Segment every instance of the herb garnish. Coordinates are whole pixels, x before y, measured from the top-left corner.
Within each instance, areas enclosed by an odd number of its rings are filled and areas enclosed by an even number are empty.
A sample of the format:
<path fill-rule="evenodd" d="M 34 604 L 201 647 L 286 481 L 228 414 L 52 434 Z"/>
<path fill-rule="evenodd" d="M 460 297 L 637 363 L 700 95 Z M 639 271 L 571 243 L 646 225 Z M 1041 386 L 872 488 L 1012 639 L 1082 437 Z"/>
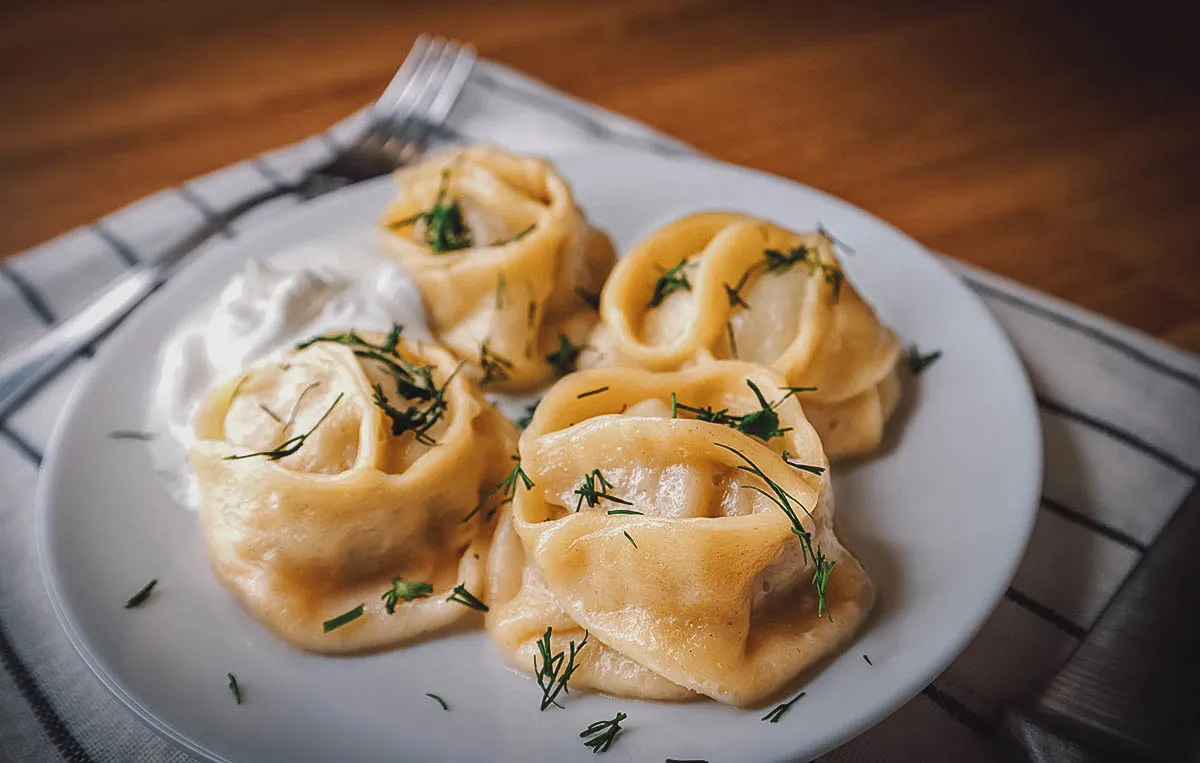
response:
<path fill-rule="evenodd" d="M 323 623 L 323 632 L 328 633 L 349 623 L 357 619 L 363 615 L 365 604 L 361 604 L 347 612 L 342 614 Z"/>
<path fill-rule="evenodd" d="M 137 607 L 146 601 L 157 583 L 157 579 L 153 579 L 131 597 L 127 601 L 124 606 L 125 609 L 131 609 Z"/>
<path fill-rule="evenodd" d="M 552 705 L 562 707 L 555 700 L 561 692 L 569 693 L 567 683 L 577 668 L 576 659 L 587 643 L 589 633 L 585 630 L 585 637 L 578 645 L 572 640 L 569 644 L 569 656 L 562 651 L 551 653 L 551 643 L 552 627 L 548 628 L 537 644 L 542 663 L 539 668 L 538 654 L 534 656 L 534 669 L 535 677 L 543 693 L 539 710 L 544 711 Z"/>
<path fill-rule="evenodd" d="M 149 432 L 138 431 L 132 430 L 116 430 L 108 432 L 107 436 L 109 439 L 120 440 L 152 441 L 156 439 L 156 434 Z"/>
<path fill-rule="evenodd" d="M 272 461 L 276 461 L 296 453 L 305 443 L 308 437 L 325 421 L 344 396 L 344 393 L 340 393 L 325 412 L 307 432 L 287 439 L 277 447 L 271 450 L 246 454 L 226 456 L 223 460 L 239 460 L 247 458 L 262 456 Z"/>
<path fill-rule="evenodd" d="M 546 356 L 546 360 L 555 368 L 558 375 L 563 376 L 574 371 L 582 348 L 574 343 L 565 334 L 559 333 L 559 346 L 554 352 Z"/>
<path fill-rule="evenodd" d="M 628 717 L 625 713 L 617 712 L 613 719 L 594 722 L 579 734 L 579 738 L 592 737 L 585 742 L 585 746 L 592 748 L 593 753 L 599 753 L 607 751 L 611 746 L 617 735 L 622 731 L 620 723 Z"/>
<path fill-rule="evenodd" d="M 600 388 L 595 389 L 576 395 L 577 399 L 581 399 L 602 393 L 609 390 L 609 386 L 605 386 Z"/>
<path fill-rule="evenodd" d="M 940 349 L 923 355 L 916 344 L 911 344 L 909 351 L 909 365 L 911 372 L 917 376 L 938 360 L 943 355 Z"/>
<path fill-rule="evenodd" d="M 643 512 L 630 509 L 614 509 L 606 511 L 607 515 L 635 515 L 644 516 Z"/>
<path fill-rule="evenodd" d="M 522 431 L 528 427 L 531 423 L 537 407 L 540 403 L 540 398 L 538 401 L 526 407 L 526 413 L 514 422 L 517 427 Z"/>
<path fill-rule="evenodd" d="M 476 611 L 485 612 L 489 611 L 488 606 L 467 590 L 463 584 L 459 584 L 454 588 L 452 593 L 446 600 L 461 604 Z"/>
<path fill-rule="evenodd" d="M 785 448 L 782 453 L 782 457 L 785 463 L 797 469 L 817 475 L 821 475 L 826 471 L 825 467 L 821 467 L 803 464 L 803 463 L 789 460 L 790 452 Z"/>
<path fill-rule="evenodd" d="M 818 616 L 827 615 L 832 618 L 826 607 L 826 591 L 830 575 L 837 562 L 828 560 L 819 544 L 814 546 L 812 533 L 804 529 L 802 522 L 792 507 L 793 502 L 801 508 L 815 522 L 810 511 L 798 500 L 785 491 L 780 485 L 772 480 L 752 461 L 738 450 L 722 443 L 715 444 L 732 453 L 745 463 L 737 469 L 753 474 L 761 479 L 770 489 L 770 493 L 754 485 L 746 485 L 747 489 L 753 490 L 765 496 L 782 510 L 792 523 L 792 531 L 797 537 L 801 545 L 803 562 L 807 565 L 811 556 L 814 569 L 812 581 L 818 593 Z"/>
<path fill-rule="evenodd" d="M 446 204 L 450 180 L 450 170 L 445 170 L 442 174 L 442 181 L 433 207 L 427 211 L 402 220 L 391 223 L 389 227 L 394 230 L 418 223 L 423 224 L 423 237 L 427 245 L 435 252 L 455 251 L 472 246 L 472 234 L 463 217 L 461 208 L 457 200 Z"/>
<path fill-rule="evenodd" d="M 873 663 L 869 657 L 869 656 L 864 653 L 862 656 L 868 665 L 873 666 Z"/>
<path fill-rule="evenodd" d="M 855 250 L 844 242 L 835 236 L 819 222 L 816 227 L 819 235 L 828 240 L 833 247 L 844 250 L 848 254 L 855 255 Z"/>
<path fill-rule="evenodd" d="M 418 598 L 427 598 L 433 593 L 433 585 L 427 582 L 407 582 L 396 576 L 392 581 L 391 587 L 380 597 L 385 603 L 385 609 L 388 615 L 394 614 L 397 605 L 401 599 L 408 603 Z"/>
<path fill-rule="evenodd" d="M 237 704 L 240 705 L 243 703 L 243 696 L 239 685 L 235 676 L 231 673 L 227 673 L 228 681 L 228 686 L 235 699 Z"/>
<path fill-rule="evenodd" d="M 278 423 L 282 424 L 283 422 L 281 418 L 267 407 L 267 406 L 263 404 L 259 404 L 259 408 L 272 419 Z"/>
<path fill-rule="evenodd" d="M 484 376 L 479 385 L 484 386 L 494 381 L 503 381 L 509 379 L 509 373 L 515 368 L 510 360 L 490 350 L 490 338 L 484 340 L 480 347 L 479 354 L 479 365 L 484 372 Z"/>
<path fill-rule="evenodd" d="M 750 379 L 746 379 L 746 383 L 755 395 L 761 408 L 745 415 L 730 414 L 727 409 L 714 410 L 711 406 L 699 407 L 690 406 L 679 402 L 675 393 L 671 396 L 671 418 L 677 418 L 679 409 L 691 413 L 699 420 L 731 427 L 745 434 L 767 441 L 791 431 L 792 427 L 780 428 L 780 421 L 776 409 L 792 395 L 812 389 L 801 387 L 788 387 L 780 388 L 787 391 L 785 395 L 773 403 L 767 401 L 758 387 Z"/>
<path fill-rule="evenodd" d="M 607 491 L 614 486 L 606 480 L 599 469 L 594 469 L 591 473 L 585 476 L 583 485 L 574 491 L 574 494 L 579 496 L 575 512 L 579 511 L 585 500 L 589 508 L 595 508 L 601 499 L 628 506 L 633 504 L 629 501 L 609 495 Z"/>
<path fill-rule="evenodd" d="M 441 706 L 444 711 L 449 711 L 448 705 L 444 699 L 437 695 L 432 693 L 426 693 L 425 696 L 429 697 L 435 701 Z"/>
<path fill-rule="evenodd" d="M 662 274 L 655 284 L 652 297 L 648 304 L 651 308 L 661 305 L 665 298 L 676 291 L 691 291 L 692 287 L 685 271 L 688 259 L 685 257 L 670 269 L 664 269 L 660 266 L 657 266 Z"/>
<path fill-rule="evenodd" d="M 434 366 L 421 366 L 413 369 L 422 381 L 420 386 L 410 385 L 404 388 L 419 390 L 420 399 L 426 400 L 428 404 L 424 409 L 412 404 L 402 411 L 389 404 L 381 384 L 373 384 L 373 401 L 392 421 L 391 431 L 393 436 L 398 436 L 407 431 L 413 431 L 417 441 L 426 445 L 433 445 L 437 443 L 426 434 L 448 411 L 448 403 L 445 396 L 446 389 L 462 368 L 465 363 L 460 363 L 439 389 L 432 377 Z"/>
<path fill-rule="evenodd" d="M 730 356 L 736 359 L 740 359 L 740 355 L 737 347 L 735 334 L 732 321 L 727 321 L 726 326 L 727 338 L 730 350 Z"/>
<path fill-rule="evenodd" d="M 627 531 L 623 531 L 623 534 L 628 541 L 632 544 L 635 549 L 637 549 L 638 545 L 632 537 Z"/>
<path fill-rule="evenodd" d="M 779 705 L 760 719 L 772 723 L 778 723 L 781 718 L 787 713 L 795 702 L 805 696 L 805 692 L 802 691 L 792 699 Z"/>
<path fill-rule="evenodd" d="M 536 227 L 536 223 L 530 225 L 507 240 L 500 240 L 491 244 L 492 247 L 496 247 L 519 241 L 533 231 Z"/>
<path fill-rule="evenodd" d="M 477 505 L 462 521 L 467 521 L 477 513 L 487 501 L 500 492 L 504 497 L 498 505 L 502 506 L 513 501 L 518 487 L 518 479 L 527 491 L 531 489 L 536 485 L 523 470 L 518 456 L 512 456 L 512 460 L 516 461 L 516 464 L 508 476 L 499 482 L 496 488 L 491 491 L 486 498 Z"/>

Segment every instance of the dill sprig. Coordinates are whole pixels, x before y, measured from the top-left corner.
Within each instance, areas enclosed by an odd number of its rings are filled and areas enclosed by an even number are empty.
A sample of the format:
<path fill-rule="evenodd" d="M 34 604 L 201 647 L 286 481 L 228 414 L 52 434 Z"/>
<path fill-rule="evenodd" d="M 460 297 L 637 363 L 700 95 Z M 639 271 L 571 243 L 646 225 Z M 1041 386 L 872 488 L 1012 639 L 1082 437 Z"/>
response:
<path fill-rule="evenodd" d="M 589 508 L 595 508 L 601 500 L 607 500 L 611 502 L 629 506 L 633 505 L 631 502 L 608 494 L 608 489 L 613 487 L 602 474 L 599 469 L 594 469 L 590 474 L 585 475 L 583 483 L 573 494 L 580 496 L 575 510 L 579 511 L 585 500 Z"/>
<path fill-rule="evenodd" d="M 226 456 L 223 460 L 239 460 L 254 457 L 264 457 L 272 461 L 276 461 L 296 453 L 304 445 L 307 440 L 326 419 L 332 412 L 344 397 L 344 393 L 340 393 L 331 405 L 313 425 L 307 432 L 287 439 L 274 449 L 246 454 Z"/>
<path fill-rule="evenodd" d="M 637 550 L 638 546 L 636 542 L 633 538 L 627 531 L 623 531 L 624 536 L 633 546 Z"/>
<path fill-rule="evenodd" d="M 574 344 L 566 334 L 559 333 L 559 345 L 557 349 L 546 357 L 547 362 L 553 366 L 559 376 L 563 376 L 575 370 L 582 347 Z"/>
<path fill-rule="evenodd" d="M 816 227 L 819 235 L 828 241 L 836 249 L 840 249 L 847 254 L 852 255 L 856 253 L 854 249 L 847 244 L 842 240 L 835 236 L 819 222 Z"/>
<path fill-rule="evenodd" d="M 438 695 L 431 693 L 426 693 L 425 696 L 429 697 L 435 701 L 441 706 L 444 711 L 449 711 L 448 705 L 445 700 Z"/>
<path fill-rule="evenodd" d="M 392 581 L 391 587 L 382 594 L 381 598 L 385 603 L 385 609 L 388 615 L 393 615 L 396 607 L 401 599 L 406 602 L 411 602 L 418 598 L 427 598 L 433 593 L 433 585 L 427 582 L 407 582 L 396 576 Z"/>
<path fill-rule="evenodd" d="M 228 686 L 238 705 L 243 704 L 243 696 L 237 680 L 232 672 L 227 673 L 228 682 Z"/>
<path fill-rule="evenodd" d="M 494 496 L 499 493 L 504 497 L 497 506 L 502 506 L 513 501 L 518 487 L 518 481 L 528 491 L 536 485 L 523 470 L 518 456 L 511 457 L 516 463 L 509 475 L 499 482 L 496 487 L 489 493 L 487 497 L 476 506 L 472 510 L 462 521 L 468 521 Z"/>
<path fill-rule="evenodd" d="M 131 609 L 139 606 L 146 601 L 157 584 L 157 579 L 152 579 L 127 600 L 124 606 L 125 609 Z"/>
<path fill-rule="evenodd" d="M 442 178 L 438 193 L 433 206 L 428 210 L 390 224 L 391 229 L 398 230 L 409 225 L 421 224 L 424 241 L 434 252 L 444 252 L 460 250 L 471 247 L 473 243 L 473 236 L 463 217 L 461 208 L 457 200 L 446 203 L 449 190 L 450 170 L 445 170 L 442 174 Z"/>
<path fill-rule="evenodd" d="M 585 630 L 585 637 L 578 645 L 572 640 L 569 644 L 569 654 L 563 651 L 553 652 L 551 642 L 552 628 L 548 627 L 541 639 L 537 643 L 539 654 L 534 656 L 534 675 L 543 693 L 539 710 L 544 711 L 552 705 L 561 707 L 556 700 L 560 693 L 569 693 L 568 682 L 577 668 L 576 659 L 587 643 L 589 633 Z M 539 655 L 542 659 L 539 667 Z"/>
<path fill-rule="evenodd" d="M 373 402 L 382 409 L 392 422 L 391 431 L 393 436 L 399 436 L 407 431 L 412 431 L 417 441 L 426 445 L 433 445 L 437 443 L 426 433 L 444 417 L 448 410 L 446 391 L 465 363 L 460 363 L 441 386 L 437 386 L 433 378 L 434 366 L 421 366 L 414 369 L 420 381 L 419 385 L 412 384 L 403 387 L 398 384 L 398 390 L 418 389 L 418 398 L 427 402 L 424 408 L 412 404 L 403 410 L 398 409 L 390 404 L 382 386 L 377 383 L 373 385 Z"/>
<path fill-rule="evenodd" d="M 536 223 L 533 223 L 510 238 L 506 240 L 499 240 L 491 244 L 492 247 L 497 247 L 509 244 L 520 240 L 529 234 L 536 228 Z"/>
<path fill-rule="evenodd" d="M 637 515 L 641 516 L 645 513 L 630 509 L 613 509 L 606 511 L 607 515 Z"/>
<path fill-rule="evenodd" d="M 818 593 L 818 616 L 827 615 L 833 620 L 826 607 L 826 591 L 830 575 L 837 562 L 828 560 L 819 544 L 814 545 L 812 534 L 804 528 L 801 520 L 792 507 L 793 502 L 798 506 L 815 522 L 811 512 L 800 502 L 764 473 L 752 460 L 736 449 L 722 443 L 715 444 L 732 453 L 745 464 L 736 468 L 755 475 L 767 485 L 771 492 L 754 485 L 746 485 L 747 489 L 753 490 L 761 494 L 781 509 L 792 523 L 792 531 L 800 541 L 803 562 L 807 565 L 811 557 L 814 569 L 812 581 Z"/>
<path fill-rule="evenodd" d="M 909 349 L 909 368 L 914 375 L 918 375 L 941 358 L 942 350 L 935 350 L 927 354 L 922 354 L 915 342 Z"/>
<path fill-rule="evenodd" d="M 662 304 L 666 297 L 677 291 L 691 291 L 692 287 L 685 270 L 689 258 L 685 257 L 670 269 L 664 269 L 660 266 L 657 266 L 662 274 L 659 279 L 655 282 L 652 296 L 647 307 L 656 307 Z"/>
<path fill-rule="evenodd" d="M 801 692 L 793 698 L 777 706 L 760 719 L 764 721 L 772 723 L 778 723 L 781 718 L 791 709 L 792 705 L 800 699 L 805 696 L 806 692 Z"/>
<path fill-rule="evenodd" d="M 532 422 L 536 410 L 540 402 L 540 398 L 538 401 L 530 405 L 526 406 L 525 414 L 519 418 L 513 423 L 522 431 L 528 427 Z"/>
<path fill-rule="evenodd" d="M 503 381 L 510 378 L 509 374 L 514 368 L 512 362 L 503 356 L 490 349 L 490 338 L 484 340 L 480 347 L 479 354 L 479 367 L 485 372 L 479 386 L 484 386 L 495 381 Z"/>
<path fill-rule="evenodd" d="M 735 334 L 733 325 L 731 320 L 726 322 L 726 327 L 727 337 L 731 358 L 740 359 L 740 355 L 737 347 Z"/>
<path fill-rule="evenodd" d="M 782 458 L 788 465 L 800 470 L 817 475 L 821 475 L 826 471 L 825 467 L 816 466 L 804 464 L 800 462 L 790 460 L 790 452 L 785 448 L 782 452 Z"/>
<path fill-rule="evenodd" d="M 873 666 L 873 663 L 867 654 L 864 653 L 862 656 L 864 660 L 868 665 Z"/>
<path fill-rule="evenodd" d="M 458 603 L 471 609 L 482 612 L 489 612 L 488 606 L 466 589 L 463 584 L 459 584 L 453 590 L 446 600 Z"/>
<path fill-rule="evenodd" d="M 365 604 L 361 604 L 356 607 L 342 614 L 323 623 L 323 632 L 328 633 L 341 627 L 357 619 L 362 616 L 364 612 Z"/>
<path fill-rule="evenodd" d="M 679 402 L 674 392 L 671 397 L 671 418 L 677 418 L 680 410 L 693 414 L 698 420 L 730 427 L 748 435 L 767 441 L 791 431 L 791 427 L 781 428 L 776 408 L 793 395 L 810 389 L 801 387 L 784 387 L 786 394 L 774 403 L 767 401 L 759 388 L 750 379 L 746 379 L 746 383 L 755 395 L 760 406 L 759 410 L 743 415 L 730 414 L 727 408 L 716 410 L 712 406 L 696 407 Z"/>
<path fill-rule="evenodd" d="M 608 750 L 617 736 L 622 730 L 620 725 L 628 716 L 624 713 L 618 711 L 613 719 L 594 722 L 579 734 L 580 738 L 592 737 L 585 742 L 585 746 L 591 748 L 594 753 L 600 753 Z"/>
<path fill-rule="evenodd" d="M 609 386 L 605 386 L 584 392 L 577 395 L 577 399 L 581 399 L 603 393 L 609 390 Z"/>
<path fill-rule="evenodd" d="M 107 433 L 108 439 L 122 440 L 152 441 L 156 439 L 155 433 L 133 430 L 115 430 Z"/>

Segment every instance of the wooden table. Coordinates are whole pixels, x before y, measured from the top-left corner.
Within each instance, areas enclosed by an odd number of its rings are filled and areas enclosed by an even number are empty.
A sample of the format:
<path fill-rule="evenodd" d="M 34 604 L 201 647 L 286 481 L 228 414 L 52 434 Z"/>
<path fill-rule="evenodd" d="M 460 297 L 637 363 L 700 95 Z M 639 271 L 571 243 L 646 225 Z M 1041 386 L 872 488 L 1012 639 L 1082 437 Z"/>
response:
<path fill-rule="evenodd" d="M 566 91 L 652 124 L 720 158 L 777 173 L 834 193 L 895 224 L 931 247 L 1091 308 L 1194 351 L 1200 351 L 1200 91 L 1187 27 L 1142 2 L 1128 12 L 1106 11 L 1095 4 L 1025 3 L 872 0 L 851 3 L 755 2 L 748 0 L 618 0 L 581 4 L 542 2 L 318 2 L 314 0 L 107 0 L 103 3 L 45 0 L 0 8 L 0 255 L 13 253 L 159 189 L 324 128 L 376 96 L 419 32 L 428 31 L 474 42 L 484 56 L 507 63 Z"/>

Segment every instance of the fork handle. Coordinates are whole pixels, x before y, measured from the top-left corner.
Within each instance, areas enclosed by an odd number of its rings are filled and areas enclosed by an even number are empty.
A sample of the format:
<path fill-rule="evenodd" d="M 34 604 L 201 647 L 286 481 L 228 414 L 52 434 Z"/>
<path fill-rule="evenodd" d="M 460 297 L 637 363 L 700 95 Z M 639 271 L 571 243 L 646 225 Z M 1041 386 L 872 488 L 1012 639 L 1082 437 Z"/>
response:
<path fill-rule="evenodd" d="M 215 215 L 156 260 L 134 266 L 105 286 L 97 296 L 78 312 L 54 326 L 40 337 L 0 359 L 0 422 L 40 386 L 62 370 L 83 350 L 112 329 L 162 283 L 176 264 L 242 215 L 264 203 L 297 190 L 294 186 L 269 188 L 244 200 L 225 212 Z"/>

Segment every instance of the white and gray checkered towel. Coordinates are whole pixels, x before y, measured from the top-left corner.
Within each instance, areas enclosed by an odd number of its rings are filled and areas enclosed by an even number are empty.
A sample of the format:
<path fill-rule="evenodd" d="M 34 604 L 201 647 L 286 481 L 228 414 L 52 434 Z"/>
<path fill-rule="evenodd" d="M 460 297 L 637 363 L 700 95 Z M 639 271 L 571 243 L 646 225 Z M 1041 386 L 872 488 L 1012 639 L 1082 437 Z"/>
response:
<path fill-rule="evenodd" d="M 1032 541 L 1009 591 L 978 637 L 936 682 L 881 724 L 828 756 L 829 761 L 990 760 L 997 758 L 992 723 L 1005 703 L 1035 689 L 1056 671 L 1200 476 L 1200 360 L 1121 326 L 990 275 L 949 262 L 995 314 L 1023 359 L 1037 393 L 1045 441 L 1045 492 Z M 74 651 L 51 612 L 35 558 L 32 508 L 40 459 L 65 398 L 91 360 L 86 352 L 0 424 L 0 735 L 0 761 L 185 761 L 193 759 L 153 734 L 101 686 Z M 362 113 L 310 140 L 235 165 L 148 198 L 0 264 L 0 354 L 33 337 L 78 308 L 107 281 L 135 262 L 156 256 L 217 210 L 302 172 L 354 138 L 366 118 Z M 569 97 L 498 65 L 480 62 L 440 138 L 449 141 L 482 141 L 549 155 L 606 143 L 663 153 L 692 150 L 640 124 Z M 224 234 L 229 237 L 299 200 L 285 198 L 246 217 Z"/>

